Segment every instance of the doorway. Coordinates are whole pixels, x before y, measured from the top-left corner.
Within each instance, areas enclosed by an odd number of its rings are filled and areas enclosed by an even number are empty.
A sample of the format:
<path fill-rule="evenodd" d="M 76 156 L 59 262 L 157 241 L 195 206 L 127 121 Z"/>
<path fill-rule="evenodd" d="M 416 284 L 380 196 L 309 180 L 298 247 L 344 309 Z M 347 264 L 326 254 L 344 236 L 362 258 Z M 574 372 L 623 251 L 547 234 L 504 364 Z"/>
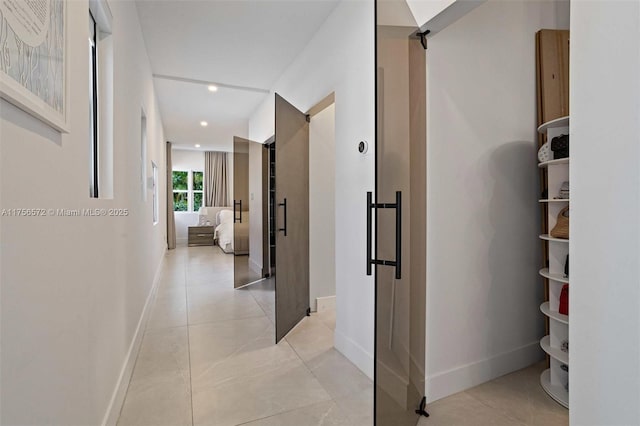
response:
<path fill-rule="evenodd" d="M 335 105 L 331 96 L 331 103 L 327 107 L 321 102 L 318 107 L 317 113 L 315 107 L 310 111 L 309 166 L 309 210 L 310 232 L 309 238 L 310 254 L 309 276 L 310 294 L 310 307 L 312 312 L 332 311 L 335 316 L 336 293 L 335 260 L 335 222 L 336 218 L 335 203 Z"/>

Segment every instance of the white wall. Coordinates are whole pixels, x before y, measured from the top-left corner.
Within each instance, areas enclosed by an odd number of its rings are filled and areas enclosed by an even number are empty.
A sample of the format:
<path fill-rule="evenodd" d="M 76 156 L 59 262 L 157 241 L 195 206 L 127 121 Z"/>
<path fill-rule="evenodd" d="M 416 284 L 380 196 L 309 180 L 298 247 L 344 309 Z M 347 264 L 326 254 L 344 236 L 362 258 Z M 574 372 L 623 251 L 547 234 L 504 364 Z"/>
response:
<path fill-rule="evenodd" d="M 445 9 L 454 3 L 461 0 L 406 0 L 407 3 L 419 27 L 433 18 Z"/>
<path fill-rule="evenodd" d="M 335 104 L 332 104 L 311 118 L 309 126 L 309 229 L 309 252 L 310 262 L 309 266 L 310 282 L 310 306 L 313 312 L 317 310 L 316 302 L 318 297 L 335 296 L 336 289 L 335 280 L 335 166 Z"/>
<path fill-rule="evenodd" d="M 159 165 L 159 176 L 165 176 L 164 137 L 143 40 L 139 28 L 135 5 L 130 2 L 112 2 L 114 58 L 114 199 L 90 199 L 88 195 L 89 159 L 89 78 L 87 1 L 66 2 L 67 9 L 70 99 L 68 104 L 72 131 L 63 136 L 4 101 L 0 101 L 0 207 L 5 208 L 101 208 L 130 209 L 127 217 L 4 217 L 0 218 L 1 242 L 1 389 L 1 424 L 93 425 L 102 424 L 115 390 L 166 246 L 165 210 L 161 208 L 160 223 L 152 225 L 152 193 L 142 202 L 140 183 L 140 112 L 143 107 L 147 117 L 148 141 L 147 159 Z M 165 205 L 165 181 L 160 179 L 160 206 Z M 150 162 L 146 168 L 150 177 Z"/>
<path fill-rule="evenodd" d="M 538 237 L 540 224 L 538 200 L 539 179 L 536 154 L 536 113 L 535 32 L 542 28 L 558 28 L 554 2 L 539 1 L 517 2 L 489 1 L 431 38 L 427 55 L 428 232 L 427 243 L 427 398 L 435 400 L 543 359 L 538 342 L 543 333 L 543 317 L 538 309 L 543 297 L 543 285 L 538 273 L 541 261 L 541 249 Z"/>
<path fill-rule="evenodd" d="M 172 166 L 173 170 L 190 171 L 204 171 L 204 151 L 182 150 L 174 148 L 172 152 Z M 175 212 L 176 240 L 176 244 L 187 244 L 188 240 L 188 227 L 198 225 L 198 212 Z"/>
<path fill-rule="evenodd" d="M 373 373 L 373 344 L 374 292 L 373 277 L 365 276 L 366 246 L 366 231 L 365 222 L 366 192 L 374 189 L 374 152 L 363 158 L 357 151 L 357 145 L 360 140 L 374 141 L 374 87 L 373 2 L 346 1 L 339 4 L 303 51 L 289 67 L 275 85 L 275 90 L 302 111 L 306 111 L 332 92 L 335 92 L 336 184 L 336 278 L 337 322 L 335 336 L 335 346 L 370 377 Z M 272 93 L 252 116 L 249 123 L 249 139 L 262 142 L 274 134 L 274 97 Z"/>
<path fill-rule="evenodd" d="M 571 163 L 570 170 L 571 216 L 570 255 L 571 259 L 570 326 L 571 345 L 570 392 L 570 420 L 572 425 L 640 425 L 640 210 L 640 26 L 640 4 L 636 1 L 617 1 L 599 2 L 571 1 L 570 102 Z"/>

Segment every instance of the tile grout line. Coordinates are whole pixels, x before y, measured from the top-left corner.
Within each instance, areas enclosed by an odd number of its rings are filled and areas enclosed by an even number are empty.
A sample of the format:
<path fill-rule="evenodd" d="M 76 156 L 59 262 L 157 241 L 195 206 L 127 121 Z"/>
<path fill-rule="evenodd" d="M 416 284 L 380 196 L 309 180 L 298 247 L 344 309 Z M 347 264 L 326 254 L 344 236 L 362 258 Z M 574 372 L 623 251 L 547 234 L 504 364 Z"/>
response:
<path fill-rule="evenodd" d="M 143 345 L 148 331 L 152 331 L 155 329 L 148 329 L 149 317 L 145 323 L 145 324 L 141 340 L 140 346 L 136 354 L 136 358 L 133 366 L 131 372 L 131 376 L 127 384 L 127 388 L 124 395 L 122 404 L 120 408 L 116 422 L 116 426 L 119 422 L 122 415 L 123 410 L 128 397 L 130 388 L 139 359 L 140 354 L 142 351 Z M 158 289 L 157 287 L 155 293 L 153 296 L 153 301 L 150 313 L 150 316 L 155 306 L 156 302 L 158 298 Z"/>
<path fill-rule="evenodd" d="M 306 409 L 314 406 L 329 402 L 336 402 L 333 399 L 329 400 L 323 401 L 318 401 L 310 404 L 284 411 L 263 417 L 261 417 L 241 423 L 236 424 L 235 426 L 249 425 L 254 422 L 271 418 L 285 414 L 297 411 L 298 410 Z"/>
<path fill-rule="evenodd" d="M 275 326 L 275 323 L 272 321 L 267 312 L 262 305 L 257 299 L 254 295 L 253 293 L 254 292 L 249 289 L 248 288 L 249 293 L 252 297 L 256 303 L 260 308 L 269 321 Z M 275 296 L 275 289 L 274 291 L 274 298 Z"/>
<path fill-rule="evenodd" d="M 191 412 L 191 426 L 194 426 L 193 394 L 192 377 L 191 355 L 190 338 L 190 330 L 188 293 L 187 288 L 187 266 L 185 263 L 185 276 L 184 281 L 185 285 L 184 289 L 185 297 L 186 321 L 187 343 L 188 356 L 189 380 L 189 393 Z"/>

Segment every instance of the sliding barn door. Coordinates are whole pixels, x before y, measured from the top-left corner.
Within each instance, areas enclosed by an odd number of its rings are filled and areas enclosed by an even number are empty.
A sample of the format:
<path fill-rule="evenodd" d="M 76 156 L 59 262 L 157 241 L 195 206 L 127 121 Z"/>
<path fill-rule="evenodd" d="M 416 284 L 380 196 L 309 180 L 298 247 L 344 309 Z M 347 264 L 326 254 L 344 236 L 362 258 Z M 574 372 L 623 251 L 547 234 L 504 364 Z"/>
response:
<path fill-rule="evenodd" d="M 233 168 L 233 178 L 234 182 L 233 191 L 233 211 L 234 215 L 233 232 L 234 274 L 234 288 L 239 288 L 258 281 L 262 279 L 262 272 L 250 259 L 250 235 L 249 206 L 250 199 L 249 192 L 250 170 L 249 166 L 252 149 L 250 148 L 257 143 L 238 137 L 234 137 Z"/>
<path fill-rule="evenodd" d="M 277 94 L 275 94 L 275 110 L 276 204 L 276 301 L 276 342 L 280 341 L 308 312 L 309 306 L 309 126 L 306 115 Z"/>
<path fill-rule="evenodd" d="M 426 225 L 426 64 L 425 51 L 416 35 L 415 23 L 404 26 L 380 25 L 391 20 L 384 15 L 407 5 L 402 2 L 378 1 L 376 34 L 376 176 L 375 197 L 368 202 L 369 217 L 375 222 L 375 251 L 368 267 L 375 270 L 376 297 L 375 302 L 376 327 L 375 332 L 375 426 L 416 426 L 425 389 Z M 407 10 L 404 16 L 412 16 Z"/>

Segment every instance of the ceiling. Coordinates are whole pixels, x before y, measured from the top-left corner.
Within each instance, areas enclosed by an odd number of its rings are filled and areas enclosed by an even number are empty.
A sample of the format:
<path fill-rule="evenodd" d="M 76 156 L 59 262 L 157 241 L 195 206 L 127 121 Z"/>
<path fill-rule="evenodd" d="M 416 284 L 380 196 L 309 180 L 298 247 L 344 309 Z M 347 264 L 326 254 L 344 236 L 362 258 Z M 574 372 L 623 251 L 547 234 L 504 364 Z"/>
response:
<path fill-rule="evenodd" d="M 248 118 L 261 102 L 288 66 L 303 49 L 336 6 L 340 0 L 289 0 L 283 1 L 263 0 L 199 1 L 183 0 L 161 1 L 138 0 L 136 4 L 148 53 L 167 139 L 186 148 L 200 143 L 202 149 L 227 149 L 231 147 L 233 133 L 246 136 Z M 218 91 L 212 93 L 207 90 L 207 82 L 218 85 Z M 202 120 L 209 122 L 207 127 L 199 126 Z"/>

